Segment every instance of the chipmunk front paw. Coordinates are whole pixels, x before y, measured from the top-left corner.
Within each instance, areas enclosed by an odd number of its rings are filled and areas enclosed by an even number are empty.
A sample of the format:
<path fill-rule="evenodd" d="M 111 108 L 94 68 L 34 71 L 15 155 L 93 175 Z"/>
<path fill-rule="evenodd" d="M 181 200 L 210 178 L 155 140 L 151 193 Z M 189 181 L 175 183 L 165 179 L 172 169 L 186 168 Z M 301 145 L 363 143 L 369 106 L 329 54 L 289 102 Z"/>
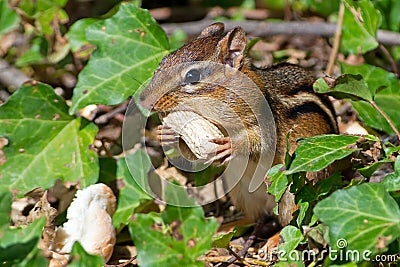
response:
<path fill-rule="evenodd" d="M 157 128 L 156 133 L 156 137 L 162 146 L 170 146 L 179 142 L 179 134 L 172 129 L 172 128 L 167 125 L 159 125 Z"/>
<path fill-rule="evenodd" d="M 218 162 L 220 166 L 230 161 L 232 157 L 232 145 L 231 138 L 229 137 L 222 137 L 218 138 L 215 138 L 208 141 L 216 145 L 216 151 L 210 154 L 211 158 L 206 162 Z"/>

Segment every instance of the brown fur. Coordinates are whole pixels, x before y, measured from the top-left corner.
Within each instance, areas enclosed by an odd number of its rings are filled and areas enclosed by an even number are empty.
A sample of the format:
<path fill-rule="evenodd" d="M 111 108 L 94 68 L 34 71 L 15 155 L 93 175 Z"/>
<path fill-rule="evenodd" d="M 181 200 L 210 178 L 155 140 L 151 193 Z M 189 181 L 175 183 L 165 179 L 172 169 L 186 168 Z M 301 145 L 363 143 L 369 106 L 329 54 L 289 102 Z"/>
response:
<path fill-rule="evenodd" d="M 160 79 L 161 72 L 171 67 L 188 63 L 188 70 L 191 63 L 197 61 L 215 62 L 228 65 L 242 72 L 254 82 L 262 92 L 269 104 L 274 116 L 277 134 L 276 151 L 274 164 L 283 163 L 286 146 L 286 134 L 290 132 L 289 140 L 292 153 L 296 147 L 296 139 L 302 137 L 308 137 L 320 134 L 331 133 L 337 133 L 337 128 L 334 113 L 330 102 L 323 97 L 314 93 L 312 89 L 312 85 L 315 79 L 306 71 L 298 66 L 286 63 L 279 64 L 263 69 L 254 68 L 244 53 L 246 42 L 242 28 L 236 28 L 223 35 L 224 25 L 220 23 L 216 23 L 205 29 L 201 35 L 163 59 L 144 95 L 144 99 L 151 99 L 151 90 L 160 90 L 169 86 L 174 87 L 154 104 L 153 109 L 159 112 L 168 112 L 187 99 L 202 99 L 211 98 L 227 104 L 237 113 L 244 124 L 250 140 L 251 155 L 257 157 L 262 148 L 259 129 L 256 118 L 248 105 L 223 86 L 200 83 L 192 85 L 195 90 L 189 92 L 182 89 L 179 81 Z M 272 213 L 273 204 L 259 201 L 255 204 L 254 199 L 259 199 L 264 194 L 271 202 L 271 197 L 267 197 L 266 188 L 262 187 L 254 195 L 244 192 L 249 181 L 237 184 L 231 195 L 234 203 L 238 205 L 249 217 L 256 219 L 264 209 L 263 205 L 268 206 L 267 212 Z M 287 191 L 282 198 L 279 218 L 282 225 L 288 224 L 295 206 L 293 196 Z M 219 112 L 218 107 L 214 105 L 206 105 L 201 107 L 208 112 Z M 234 86 L 236 90 L 246 90 L 245 85 L 238 82 Z M 223 76 L 215 72 L 211 75 Z M 250 104 L 257 105 L 257 100 Z M 240 149 L 238 146 L 231 149 Z"/>

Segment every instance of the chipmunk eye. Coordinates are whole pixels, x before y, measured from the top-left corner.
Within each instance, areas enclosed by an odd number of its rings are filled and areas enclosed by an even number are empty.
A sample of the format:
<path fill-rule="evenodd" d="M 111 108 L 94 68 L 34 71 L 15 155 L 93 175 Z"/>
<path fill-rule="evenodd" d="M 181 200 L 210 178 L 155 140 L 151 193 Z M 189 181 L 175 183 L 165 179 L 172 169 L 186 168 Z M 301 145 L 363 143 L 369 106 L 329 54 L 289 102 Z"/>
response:
<path fill-rule="evenodd" d="M 190 84 L 194 83 L 199 82 L 201 78 L 201 74 L 199 70 L 195 69 L 190 69 L 186 74 L 185 79 L 185 83 L 189 83 Z"/>

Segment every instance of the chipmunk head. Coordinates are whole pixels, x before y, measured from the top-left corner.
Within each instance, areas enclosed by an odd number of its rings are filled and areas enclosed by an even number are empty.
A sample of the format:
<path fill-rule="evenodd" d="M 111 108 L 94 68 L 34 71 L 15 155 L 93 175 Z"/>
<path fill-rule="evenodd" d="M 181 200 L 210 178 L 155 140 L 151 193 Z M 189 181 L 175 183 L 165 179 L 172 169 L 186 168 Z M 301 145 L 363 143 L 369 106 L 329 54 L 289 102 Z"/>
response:
<path fill-rule="evenodd" d="M 181 98 L 188 96 L 198 95 L 199 96 L 203 93 L 208 94 L 212 91 L 219 90 L 218 86 L 212 86 L 209 81 L 219 81 L 222 83 L 218 73 L 209 66 L 215 63 L 221 66 L 227 66 L 240 71 L 245 64 L 245 53 L 246 41 L 245 34 L 242 28 L 236 27 L 224 35 L 224 23 L 214 23 L 203 30 L 200 35 L 167 56 L 163 58 L 155 72 L 153 77 L 146 89 L 143 92 L 141 96 L 141 104 L 146 108 L 161 112 L 172 110 L 179 103 Z M 216 98 L 218 98 L 218 93 L 214 91 Z"/>
<path fill-rule="evenodd" d="M 210 61 L 228 65 L 229 66 L 236 69 L 240 69 L 243 65 L 244 53 L 246 42 L 245 34 L 242 28 L 236 27 L 224 35 L 224 23 L 214 23 L 203 30 L 199 36 L 164 58 L 159 65 L 158 70 L 163 69 L 187 62 L 200 61 Z"/>

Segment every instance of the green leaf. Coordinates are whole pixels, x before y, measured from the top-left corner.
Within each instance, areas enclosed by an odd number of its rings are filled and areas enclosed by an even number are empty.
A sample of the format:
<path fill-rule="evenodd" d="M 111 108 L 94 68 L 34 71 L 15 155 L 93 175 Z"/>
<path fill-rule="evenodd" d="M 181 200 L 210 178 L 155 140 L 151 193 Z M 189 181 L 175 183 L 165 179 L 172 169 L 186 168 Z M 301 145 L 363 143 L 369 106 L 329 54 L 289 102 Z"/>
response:
<path fill-rule="evenodd" d="M 38 0 L 34 1 L 28 0 L 22 0 L 18 7 L 29 16 L 32 17 L 39 17 L 41 12 L 48 10 L 55 7 L 61 8 L 64 7 L 67 2 L 67 0 L 55 0 L 51 1 L 45 0 Z"/>
<path fill-rule="evenodd" d="M 55 1 L 41 0 L 34 1 L 28 0 L 22 0 L 19 4 L 20 10 L 24 12 L 28 17 L 35 19 L 35 24 L 40 31 L 41 32 L 47 35 L 51 35 L 54 33 L 54 29 L 53 22 L 55 18 L 62 23 L 67 21 L 68 17 L 67 13 L 63 9 L 68 0 L 53 0 Z"/>
<path fill-rule="evenodd" d="M 285 7 L 285 0 L 265 0 L 263 1 L 268 9 L 276 10 L 280 10 L 282 11 Z"/>
<path fill-rule="evenodd" d="M 136 181 L 141 181 L 145 182 L 147 179 L 147 173 L 150 168 L 151 163 L 147 155 L 141 150 L 139 150 L 135 153 L 130 155 L 126 155 L 126 157 L 118 159 L 117 164 L 117 177 L 123 182 L 123 186 L 120 191 L 118 201 L 118 205 L 115 213 L 113 216 L 113 223 L 116 228 L 120 227 L 121 224 L 126 224 L 129 222 L 134 210 L 140 205 L 142 201 L 152 199 L 138 184 Z"/>
<path fill-rule="evenodd" d="M 66 22 L 68 21 L 68 17 L 67 12 L 63 10 L 61 6 L 55 6 L 49 9 L 48 9 L 41 12 L 37 19 L 37 22 L 40 27 L 41 31 L 46 35 L 52 35 L 54 32 L 54 27 L 52 22 L 56 19 L 61 22 Z"/>
<path fill-rule="evenodd" d="M 4 226 L 8 226 L 10 221 L 11 207 L 12 201 L 12 197 L 11 192 L 5 190 L 1 190 L 0 193 L 0 229 Z"/>
<path fill-rule="evenodd" d="M 377 161 L 368 166 L 367 166 L 360 168 L 356 169 L 365 177 L 370 178 L 375 171 L 384 164 L 393 162 L 392 160 L 388 159 L 383 159 L 378 161 Z"/>
<path fill-rule="evenodd" d="M 217 237 L 213 238 L 212 245 L 212 247 L 223 248 L 227 248 L 230 246 L 230 242 L 232 238 L 235 234 L 235 231 L 229 231 L 231 232 L 220 234 Z"/>
<path fill-rule="evenodd" d="M 361 75 L 346 74 L 339 76 L 336 80 L 335 87 L 330 87 L 323 78 L 319 78 L 314 84 L 314 88 L 316 92 L 321 93 L 328 93 L 334 97 L 338 99 L 343 99 L 347 98 L 355 100 L 360 100 L 373 101 L 373 95 L 370 91 L 366 82 Z"/>
<path fill-rule="evenodd" d="M 299 214 L 296 220 L 297 226 L 300 227 L 301 227 L 303 221 L 306 215 L 306 213 L 309 207 L 309 202 L 298 203 L 299 207 Z"/>
<path fill-rule="evenodd" d="M 368 103 L 362 102 L 356 102 L 350 101 L 351 104 L 356 111 L 360 119 L 367 125 L 378 130 L 383 131 L 391 135 L 395 133 L 388 123 L 380 113 Z M 375 100 L 376 104 L 387 114 L 397 129 L 400 129 L 400 120 L 398 120 L 400 113 L 399 109 L 397 108 L 400 104 L 400 95 L 390 94 L 384 95 L 377 94 Z"/>
<path fill-rule="evenodd" d="M 339 173 L 334 173 L 334 174 L 327 178 L 323 180 L 318 182 L 315 186 L 316 191 L 317 193 L 317 197 L 319 198 L 328 194 L 338 188 L 343 186 L 342 177 Z"/>
<path fill-rule="evenodd" d="M 60 179 L 64 181 L 79 182 L 83 188 L 97 181 L 98 177 L 98 165 L 97 154 L 90 148 L 98 128 L 94 125 L 80 118 L 75 119 L 68 114 L 68 107 L 62 98 L 56 95 L 50 86 L 43 84 L 23 86 L 9 98 L 7 102 L 0 107 L 0 135 L 8 139 L 9 145 L 3 148 L 7 160 L 0 168 L 0 177 L 1 181 L 0 188 L 15 190 L 21 194 L 38 187 L 48 188 L 54 184 L 55 180 Z"/>
<path fill-rule="evenodd" d="M 188 36 L 183 30 L 178 28 L 177 30 L 176 28 L 168 38 L 171 49 L 177 49 L 184 45 L 187 40 L 188 40 Z"/>
<path fill-rule="evenodd" d="M 98 181 L 99 183 L 110 184 L 114 182 L 117 178 L 117 165 L 116 160 L 112 157 L 100 157 L 99 160 L 99 177 Z"/>
<path fill-rule="evenodd" d="M 196 260 L 211 248 L 212 237 L 217 229 L 218 225 L 217 221 L 213 218 L 209 219 L 204 218 L 203 210 L 200 206 L 196 207 L 184 207 L 168 206 L 162 215 L 153 213 L 147 214 L 137 214 L 135 220 L 129 224 L 129 229 L 132 236 L 138 252 L 138 264 L 143 267 L 149 266 L 153 267 L 162 266 L 204 266 L 203 262 Z"/>
<path fill-rule="evenodd" d="M 394 173 L 387 175 L 383 181 L 383 183 L 386 187 L 388 191 L 399 191 L 400 189 L 400 156 L 397 156 L 394 166 Z"/>
<path fill-rule="evenodd" d="M 68 32 L 68 38 L 72 52 L 76 52 L 86 45 L 86 46 L 90 44 L 86 37 L 86 31 L 88 27 L 98 21 L 98 19 L 90 18 L 85 18 L 77 21 L 71 26 Z"/>
<path fill-rule="evenodd" d="M 387 250 L 387 245 L 400 236 L 400 211 L 399 206 L 386 190 L 384 184 L 372 183 L 362 184 L 348 189 L 335 191 L 332 195 L 318 203 L 314 209 L 314 213 L 325 223 L 329 226 L 330 244 L 333 249 L 344 248 L 337 243 L 341 240 L 345 240 L 347 243 L 346 249 L 355 250 L 361 252 L 369 250 L 374 254 Z M 381 245 L 383 241 L 386 246 Z"/>
<path fill-rule="evenodd" d="M 379 11 L 375 9 L 371 1 L 365 0 L 356 1 L 356 3 L 351 0 L 344 0 L 345 8 L 343 22 L 341 50 L 345 53 L 357 54 L 362 53 L 362 54 L 378 47 L 378 43 L 376 39 L 376 32 L 381 23 L 381 15 Z"/>
<path fill-rule="evenodd" d="M 217 177 L 222 174 L 225 168 L 222 166 L 217 166 L 211 165 L 205 169 L 198 172 L 194 172 L 193 175 L 194 180 L 195 184 L 196 187 L 205 185 L 211 181 L 213 177 Z"/>
<path fill-rule="evenodd" d="M 399 109 L 397 108 L 400 104 L 400 82 L 394 74 L 373 66 L 366 64 L 358 66 L 352 66 L 342 63 L 341 65 L 342 71 L 354 74 L 361 74 L 364 78 L 373 94 L 376 92 L 374 99 L 376 103 L 389 117 L 396 127 L 398 129 L 400 129 L 400 120 L 398 120 L 400 113 Z M 360 119 L 370 127 L 383 131 L 390 134 L 394 134 L 393 130 L 381 114 L 373 107 L 369 103 L 351 101 L 352 106 L 357 112 Z"/>
<path fill-rule="evenodd" d="M 395 74 L 387 71 L 383 69 L 372 65 L 366 64 L 357 65 L 357 66 L 347 64 L 343 62 L 340 62 L 341 70 L 342 73 L 351 74 L 357 75 L 358 74 L 362 75 L 366 82 L 370 91 L 373 96 L 382 89 L 387 87 L 394 88 L 397 86 L 396 83 L 399 83 Z"/>
<path fill-rule="evenodd" d="M 337 12 L 339 5 L 340 0 L 321 1 L 319 0 L 299 0 L 303 3 L 312 11 L 327 17 L 333 13 Z"/>
<path fill-rule="evenodd" d="M 291 181 L 289 179 L 285 174 L 285 172 L 281 170 L 284 165 L 283 164 L 279 164 L 274 166 L 269 170 L 268 171 L 266 176 L 267 178 L 267 183 L 272 183 L 268 187 L 268 188 L 267 192 L 275 196 L 275 202 L 279 202 L 279 201 L 286 190 L 287 187 Z"/>
<path fill-rule="evenodd" d="M 30 64 L 39 64 L 44 62 L 48 49 L 48 43 L 46 39 L 42 36 L 36 36 L 36 37 L 32 39 L 32 44 L 30 48 L 30 49 L 25 52 L 18 58 L 16 62 L 16 66 L 21 67 L 26 66 Z"/>
<path fill-rule="evenodd" d="M 72 248 L 71 254 L 72 258 L 72 260 L 68 265 L 68 266 L 75 267 L 88 266 L 95 267 L 99 267 L 104 266 L 104 259 L 99 255 L 94 255 L 87 253 L 79 242 L 75 242 Z"/>
<path fill-rule="evenodd" d="M 99 21 L 87 27 L 86 36 L 88 41 L 97 47 L 83 71 L 79 74 L 77 86 L 74 91 L 70 113 L 73 114 L 79 109 L 91 104 L 99 104 L 114 105 L 122 102 L 130 96 L 146 81 L 152 76 L 153 71 L 157 66 L 159 62 L 168 51 L 168 41 L 165 33 L 152 17 L 148 11 L 138 8 L 132 3 L 121 4 L 118 12 L 109 19 Z"/>
<path fill-rule="evenodd" d="M 390 9 L 389 22 L 389 27 L 392 31 L 399 32 L 400 30 L 400 15 L 399 17 L 400 11 L 400 2 L 396 0 L 393 0 L 391 1 L 392 5 Z"/>
<path fill-rule="evenodd" d="M 273 264 L 274 267 L 289 267 L 287 266 L 294 267 L 305 267 L 305 264 L 301 261 L 280 261 L 278 262 Z M 300 256 L 298 257 L 301 257 L 300 253 L 298 251 L 295 251 L 299 253 L 296 254 Z"/>
<path fill-rule="evenodd" d="M 37 245 L 42 235 L 42 230 L 45 225 L 45 218 L 43 217 L 39 219 L 34 221 L 30 224 L 26 226 L 22 226 L 17 228 L 9 228 L 7 227 L 0 229 L 0 262 L 4 263 L 4 262 L 12 264 L 20 263 L 27 259 L 27 258 L 36 257 L 38 249 Z M 42 260 L 44 258 L 42 255 Z"/>
<path fill-rule="evenodd" d="M 332 267 L 355 267 L 360 266 L 356 264 L 358 263 L 353 262 L 349 262 L 351 263 L 347 263 L 338 265 L 329 265 Z"/>
<path fill-rule="evenodd" d="M 342 159 L 358 149 L 355 145 L 359 137 L 355 136 L 329 135 L 320 135 L 322 136 L 317 136 L 300 140 L 299 145 L 295 152 L 295 158 L 286 174 L 290 174 L 298 172 L 313 172 L 321 170 L 336 160 Z"/>
<path fill-rule="evenodd" d="M 381 14 L 383 14 L 382 29 L 387 29 L 392 31 L 397 32 L 400 30 L 400 1 L 394 0 L 383 0 L 379 1 L 373 1 L 374 6 L 378 9 L 380 10 Z"/>
<path fill-rule="evenodd" d="M 19 21 L 19 17 L 15 11 L 11 9 L 8 5 L 8 1 L 6 0 L 0 0 L 0 36 L 12 30 L 18 26 Z"/>
<path fill-rule="evenodd" d="M 288 255 L 291 255 L 291 252 L 295 250 L 297 246 L 301 243 L 304 238 L 300 230 L 292 225 L 288 225 L 282 229 L 280 234 L 285 242 L 280 245 L 279 246 L 280 256 L 280 260 L 285 259 L 289 259 Z"/>

